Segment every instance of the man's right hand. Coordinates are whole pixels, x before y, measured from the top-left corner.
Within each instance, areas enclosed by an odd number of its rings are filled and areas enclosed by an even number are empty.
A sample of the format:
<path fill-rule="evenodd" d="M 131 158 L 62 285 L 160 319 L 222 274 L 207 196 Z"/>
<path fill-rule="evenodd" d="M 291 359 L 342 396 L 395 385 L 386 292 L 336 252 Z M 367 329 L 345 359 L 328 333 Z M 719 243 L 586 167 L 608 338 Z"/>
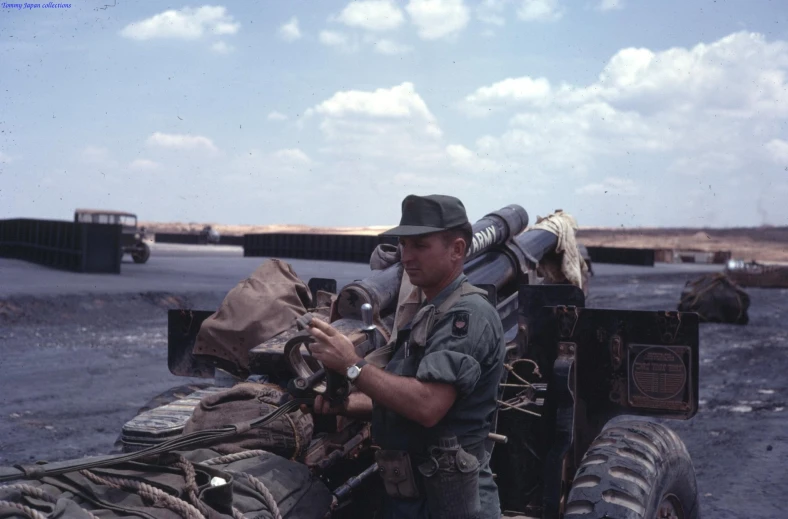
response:
<path fill-rule="evenodd" d="M 331 403 L 321 395 L 317 395 L 314 402 L 313 410 L 314 414 L 323 415 L 329 415 L 346 414 L 348 401 L 347 398 L 337 405 L 331 405 Z"/>

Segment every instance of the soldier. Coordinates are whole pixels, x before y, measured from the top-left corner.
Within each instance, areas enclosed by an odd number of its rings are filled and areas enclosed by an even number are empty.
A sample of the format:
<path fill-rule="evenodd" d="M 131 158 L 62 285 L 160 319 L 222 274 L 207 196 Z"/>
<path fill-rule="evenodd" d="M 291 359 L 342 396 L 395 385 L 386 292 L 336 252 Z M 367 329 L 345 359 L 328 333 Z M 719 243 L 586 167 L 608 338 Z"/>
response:
<path fill-rule="evenodd" d="M 463 272 L 464 259 L 471 240 L 471 227 L 462 202 L 454 197 L 439 195 L 421 196 L 411 195 L 403 200 L 401 224 L 383 234 L 399 237 L 402 265 L 415 289 L 410 300 L 418 303 L 418 311 L 408 324 L 397 329 L 392 358 L 382 370 L 358 357 L 350 340 L 331 326 L 317 319 L 313 320 L 310 330 L 316 341 L 311 352 L 326 368 L 346 375 L 355 389 L 341 406 L 331 406 L 319 396 L 315 401 L 314 412 L 372 419 L 372 435 L 381 449 L 376 456 L 386 490 L 384 518 L 499 518 L 501 514 L 497 490 L 489 466 L 491 444 L 487 438 L 496 411 L 505 351 L 503 327 L 497 311 L 486 298 L 485 292 L 469 284 Z"/>

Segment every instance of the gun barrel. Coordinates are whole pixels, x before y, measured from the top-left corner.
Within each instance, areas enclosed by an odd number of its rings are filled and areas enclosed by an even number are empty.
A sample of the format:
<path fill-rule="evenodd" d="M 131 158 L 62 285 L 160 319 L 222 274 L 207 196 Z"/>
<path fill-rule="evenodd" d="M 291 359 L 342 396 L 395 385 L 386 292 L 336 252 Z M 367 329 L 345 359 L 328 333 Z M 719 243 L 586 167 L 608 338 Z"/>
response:
<path fill-rule="evenodd" d="M 557 237 L 548 231 L 530 230 L 523 232 L 528 222 L 528 216 L 524 209 L 516 204 L 487 215 L 473 225 L 474 237 L 465 261 L 465 272 L 472 284 L 491 284 L 500 289 L 534 268 L 545 254 L 555 249 Z M 377 315 L 382 316 L 395 310 L 402 274 L 402 265 L 398 263 L 365 279 L 346 285 L 338 295 L 338 313 L 343 318 L 360 319 L 360 307 L 366 303 L 371 305 Z"/>
<path fill-rule="evenodd" d="M 494 247 L 504 243 L 509 239 L 516 236 L 526 229 L 529 219 L 527 212 L 519 205 L 513 204 L 488 214 L 473 224 L 473 234 L 472 241 L 467 251 L 465 261 L 468 262 Z"/>
<path fill-rule="evenodd" d="M 476 285 L 488 284 L 494 285 L 499 293 L 508 285 L 530 270 L 534 270 L 545 254 L 555 250 L 558 237 L 548 231 L 531 229 L 520 234 L 501 248 L 488 252 L 466 264 L 465 271 L 470 283 Z"/>
<path fill-rule="evenodd" d="M 397 263 L 384 270 L 378 272 L 367 278 L 352 283 L 343 288 L 338 297 L 338 312 L 342 318 L 361 319 L 360 307 L 365 303 L 372 305 L 374 313 L 378 315 L 394 310 L 401 282 L 402 272 L 402 263 Z M 473 238 L 465 259 L 466 264 L 497 247 L 502 245 L 524 230 L 528 224 L 528 215 L 524 208 L 514 203 L 488 214 L 473 224 Z"/>

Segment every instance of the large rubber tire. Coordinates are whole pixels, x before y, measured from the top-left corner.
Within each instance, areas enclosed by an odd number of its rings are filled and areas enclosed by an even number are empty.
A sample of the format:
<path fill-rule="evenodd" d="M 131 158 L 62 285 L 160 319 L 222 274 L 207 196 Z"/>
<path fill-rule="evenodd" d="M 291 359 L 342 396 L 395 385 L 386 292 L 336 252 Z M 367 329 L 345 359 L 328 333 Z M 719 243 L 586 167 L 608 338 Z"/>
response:
<path fill-rule="evenodd" d="M 139 264 L 143 264 L 147 262 L 150 256 L 150 248 L 147 244 L 143 243 L 140 249 L 132 252 L 132 258 L 135 263 Z"/>
<path fill-rule="evenodd" d="M 608 425 L 594 441 L 581 462 L 568 497 L 564 515 L 566 519 L 698 519 L 700 515 L 695 471 L 687 449 L 676 433 L 661 424 L 643 421 L 627 420 Z"/>

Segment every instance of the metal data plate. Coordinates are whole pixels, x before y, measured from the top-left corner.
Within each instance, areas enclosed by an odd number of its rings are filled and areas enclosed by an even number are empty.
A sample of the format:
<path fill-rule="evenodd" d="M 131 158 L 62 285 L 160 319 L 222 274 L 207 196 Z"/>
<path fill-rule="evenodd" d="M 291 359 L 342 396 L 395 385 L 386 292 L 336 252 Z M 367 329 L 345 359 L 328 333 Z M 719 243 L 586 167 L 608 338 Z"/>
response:
<path fill-rule="evenodd" d="M 689 411 L 692 405 L 690 401 L 692 392 L 688 385 L 691 376 L 693 363 L 690 346 L 661 346 L 638 344 L 630 344 L 627 349 L 629 370 L 628 381 L 628 402 L 630 406 L 645 409 L 671 410 L 683 413 Z"/>
<path fill-rule="evenodd" d="M 694 313 L 595 309 L 571 307 L 546 307 L 545 311 L 552 314 L 551 332 L 556 344 L 565 345 L 565 350 L 575 350 L 575 401 L 590 416 L 613 416 L 621 414 L 637 414 L 679 419 L 689 419 L 696 413 L 698 397 L 698 316 Z"/>

